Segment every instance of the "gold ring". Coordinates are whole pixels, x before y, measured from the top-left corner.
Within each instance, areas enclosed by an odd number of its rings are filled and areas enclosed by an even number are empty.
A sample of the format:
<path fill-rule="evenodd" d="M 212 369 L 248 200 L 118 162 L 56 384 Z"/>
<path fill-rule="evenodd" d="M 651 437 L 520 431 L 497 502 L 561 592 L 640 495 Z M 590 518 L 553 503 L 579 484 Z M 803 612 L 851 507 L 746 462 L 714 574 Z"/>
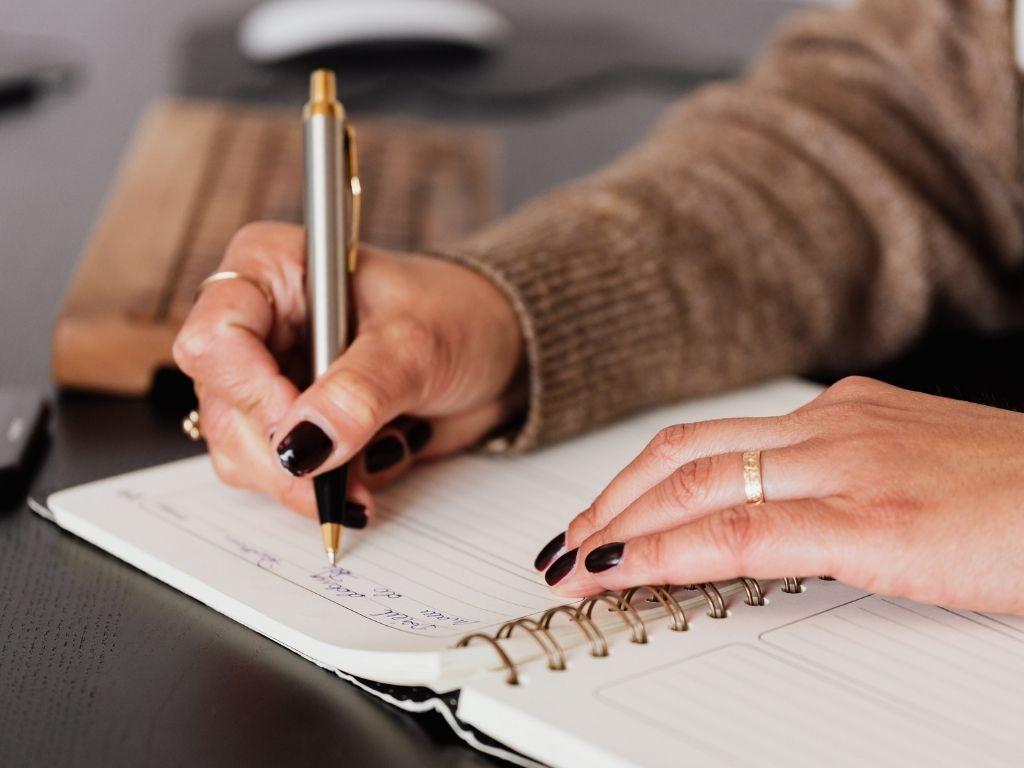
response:
<path fill-rule="evenodd" d="M 182 422 L 182 430 L 192 441 L 197 442 L 203 438 L 200 421 L 200 415 L 198 410 L 191 410 Z"/>
<path fill-rule="evenodd" d="M 743 477 L 747 504 L 758 505 L 765 501 L 761 467 L 761 451 L 747 451 L 742 454 L 743 464 Z"/>
<path fill-rule="evenodd" d="M 234 271 L 219 271 L 207 277 L 201 282 L 196 291 L 195 297 L 198 298 L 204 289 L 215 283 L 236 280 L 242 280 L 257 288 L 272 308 L 274 305 L 274 296 L 270 289 L 260 281 L 250 276 Z"/>

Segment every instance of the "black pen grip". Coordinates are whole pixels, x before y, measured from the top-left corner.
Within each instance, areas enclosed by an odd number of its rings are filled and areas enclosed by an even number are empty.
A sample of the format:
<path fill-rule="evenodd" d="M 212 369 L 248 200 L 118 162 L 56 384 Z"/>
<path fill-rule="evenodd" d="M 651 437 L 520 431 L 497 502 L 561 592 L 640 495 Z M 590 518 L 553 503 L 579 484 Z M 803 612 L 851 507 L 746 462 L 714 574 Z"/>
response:
<path fill-rule="evenodd" d="M 313 478 L 318 515 L 320 524 L 333 523 L 345 525 L 346 503 L 348 480 L 348 463 L 318 475 Z"/>

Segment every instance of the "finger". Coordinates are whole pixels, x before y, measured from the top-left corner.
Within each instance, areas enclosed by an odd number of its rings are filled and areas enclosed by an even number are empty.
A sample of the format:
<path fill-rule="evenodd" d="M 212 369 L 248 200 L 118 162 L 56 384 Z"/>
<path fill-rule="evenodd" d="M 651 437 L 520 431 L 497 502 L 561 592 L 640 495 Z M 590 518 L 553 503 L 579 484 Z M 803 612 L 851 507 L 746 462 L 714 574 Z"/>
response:
<path fill-rule="evenodd" d="M 747 503 L 742 453 L 732 453 L 699 459 L 682 466 L 641 496 L 607 524 L 587 537 L 578 547 L 578 557 L 584 562 L 591 552 L 611 542 L 623 542 L 642 536 L 671 530 L 708 514 Z M 765 451 L 761 454 L 761 475 L 765 498 L 774 501 L 820 498 L 831 494 L 831 485 L 821 472 L 813 451 L 801 446 Z M 592 588 L 597 584 L 586 569 L 577 569 L 571 578 L 563 579 L 565 589 Z"/>
<path fill-rule="evenodd" d="M 290 335 L 281 346 L 288 349 L 295 343 L 294 335 L 304 328 L 306 313 L 306 302 L 304 286 L 305 253 L 303 228 L 293 224 L 270 222 L 257 222 L 245 226 L 234 235 L 217 271 L 234 271 L 250 279 L 228 280 L 210 284 L 199 295 L 189 319 L 213 311 L 214 316 L 219 316 L 220 310 L 229 309 L 234 315 L 232 319 L 262 340 L 274 342 L 270 337 L 282 332 Z M 270 293 L 272 301 L 268 302 L 263 290 Z"/>
<path fill-rule="evenodd" d="M 240 306 L 249 296 L 236 290 L 228 293 L 226 283 L 221 297 L 197 306 L 176 339 L 173 353 L 178 366 L 198 384 L 245 412 L 256 413 L 264 406 L 278 404 L 282 401 L 289 403 L 299 394 L 293 384 L 280 372 L 277 362 L 265 345 L 258 330 L 244 324 L 253 319 Z"/>
<path fill-rule="evenodd" d="M 590 553 L 589 561 L 577 563 L 575 567 L 591 570 L 593 586 L 569 588 L 564 582 L 555 586 L 555 592 L 564 595 L 578 595 L 645 584 L 687 584 L 749 576 L 757 578 L 776 578 L 798 574 L 830 573 L 842 580 L 846 562 L 864 556 L 866 537 L 858 530 L 854 519 L 831 500 L 796 500 L 733 507 L 698 519 L 671 530 L 637 537 L 624 542 L 612 542 Z"/>
<path fill-rule="evenodd" d="M 261 338 L 266 339 L 272 350 L 290 349 L 305 330 L 307 314 L 305 283 L 306 256 L 304 228 L 296 224 L 279 222 L 254 222 L 243 227 L 232 237 L 218 271 L 234 271 L 249 277 L 271 293 L 274 302 L 270 305 L 272 322 Z M 209 286 L 202 294 L 221 292 L 229 288 L 238 291 L 247 286 L 249 295 L 259 297 L 266 308 L 266 298 L 245 281 L 227 281 Z M 254 312 L 259 311 L 258 306 L 251 306 Z"/>
<path fill-rule="evenodd" d="M 382 330 L 366 329 L 359 334 L 350 348 L 292 404 L 280 421 L 276 434 L 286 436 L 275 446 L 281 465 L 294 475 L 300 476 L 326 471 L 348 461 L 388 422 L 403 412 L 413 410 L 422 398 L 429 367 L 428 356 L 420 347 L 419 338 L 404 338 L 394 326 Z"/>
<path fill-rule="evenodd" d="M 298 513 L 308 517 L 316 517 L 317 511 L 311 480 L 292 477 L 279 471 L 272 457 L 267 455 L 265 437 L 251 419 L 222 399 L 207 394 L 200 396 L 200 408 L 204 435 L 214 468 L 220 479 L 231 486 L 245 488 L 266 494 Z M 364 527 L 373 510 L 373 499 L 366 485 L 353 480 L 348 488 L 348 499 L 359 504 L 361 514 L 353 518 L 361 522 L 355 527 Z"/>
<path fill-rule="evenodd" d="M 465 412 L 433 419 L 433 433 L 430 439 L 416 455 L 418 460 L 427 460 L 452 454 L 479 445 L 498 428 L 507 423 L 521 402 L 514 393 L 509 393 L 501 399 Z"/>
<path fill-rule="evenodd" d="M 242 229 L 233 239 L 221 266 L 247 275 L 273 293 L 274 303 L 269 303 L 261 291 L 246 280 L 231 280 L 210 284 L 199 297 L 175 342 L 174 355 L 178 366 L 196 381 L 244 411 L 256 415 L 266 429 L 298 394 L 291 382 L 281 373 L 277 362 L 267 347 L 266 340 L 272 328 L 289 329 L 296 323 L 275 319 L 274 308 L 284 316 L 291 314 L 303 317 L 305 309 L 301 291 L 296 297 L 296 286 L 302 286 L 301 266 L 301 228 L 282 224 L 255 224 Z M 294 337 L 283 342 L 294 343 Z"/>
<path fill-rule="evenodd" d="M 289 478 L 275 469 L 260 448 L 265 446 L 265 440 L 260 437 L 258 429 L 248 417 L 225 400 L 204 390 L 200 392 L 199 405 L 203 435 L 215 470 L 220 479 L 228 485 L 254 490 L 274 497 L 299 512 L 310 516 L 313 512 L 311 489 L 301 488 L 298 483 L 289 483 Z"/>
<path fill-rule="evenodd" d="M 413 464 L 413 456 L 406 429 L 416 445 L 433 434 L 433 425 L 427 420 L 398 417 L 378 431 L 363 451 L 358 454 L 352 462 L 353 475 L 372 488 L 380 488 L 391 482 L 404 473 Z"/>
<path fill-rule="evenodd" d="M 654 485 L 664 480 L 677 468 L 699 459 L 719 454 L 755 449 L 768 449 L 788 446 L 801 441 L 809 435 L 805 424 L 782 417 L 762 417 L 718 420 L 676 425 L 661 430 L 631 463 L 621 471 L 598 496 L 590 506 L 570 523 L 566 537 L 566 546 L 573 547 L 604 526 L 616 515 Z"/>
<path fill-rule="evenodd" d="M 477 444 L 510 414 L 512 407 L 508 402 L 496 402 L 464 413 L 431 419 L 403 415 L 390 422 L 373 438 L 355 463 L 357 474 L 371 488 L 379 488 L 393 481 L 418 462 L 456 453 Z"/>

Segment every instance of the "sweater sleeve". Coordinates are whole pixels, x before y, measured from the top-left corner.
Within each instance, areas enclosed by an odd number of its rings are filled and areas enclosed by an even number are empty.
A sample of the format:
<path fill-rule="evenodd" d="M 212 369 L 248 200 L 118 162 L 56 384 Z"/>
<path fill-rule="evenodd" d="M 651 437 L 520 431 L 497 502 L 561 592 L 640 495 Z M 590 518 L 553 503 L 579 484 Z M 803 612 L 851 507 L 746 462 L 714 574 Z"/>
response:
<path fill-rule="evenodd" d="M 769 376 L 810 371 L 847 371 L 882 361 L 900 351 L 933 322 L 951 320 L 990 331 L 1020 323 L 1024 243 L 1020 140 L 1020 88 L 1014 63 L 1009 3 L 985 0 L 865 0 L 851 9 L 811 13 L 789 24 L 744 80 L 705 88 L 672 108 L 647 140 L 605 170 L 539 199 L 443 254 L 483 273 L 506 292 L 520 316 L 527 347 L 531 396 L 526 419 L 512 446 L 517 451 L 566 437 L 643 406 L 711 392 Z"/>

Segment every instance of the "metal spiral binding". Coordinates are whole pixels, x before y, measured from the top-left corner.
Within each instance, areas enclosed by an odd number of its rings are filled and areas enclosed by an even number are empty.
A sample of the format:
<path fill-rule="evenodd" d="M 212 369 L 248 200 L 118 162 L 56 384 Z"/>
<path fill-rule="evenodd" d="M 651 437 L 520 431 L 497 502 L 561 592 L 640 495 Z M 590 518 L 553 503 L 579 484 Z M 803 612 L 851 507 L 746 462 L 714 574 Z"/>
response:
<path fill-rule="evenodd" d="M 617 613 L 629 629 L 631 634 L 631 642 L 644 645 L 647 641 L 646 625 L 634 607 L 630 603 L 622 604 L 620 599 L 614 598 L 607 594 L 600 594 L 584 600 L 579 606 L 579 610 L 585 613 L 588 619 L 592 619 L 593 608 L 600 602 L 608 604 L 610 612 Z"/>
<path fill-rule="evenodd" d="M 641 586 L 628 589 L 621 593 L 618 599 L 621 611 L 630 604 L 637 591 L 643 590 L 650 591 L 654 599 L 661 603 L 669 613 L 671 619 L 670 630 L 675 631 L 686 631 L 688 626 L 684 611 L 677 601 L 671 594 L 668 588 L 657 586 Z"/>
<path fill-rule="evenodd" d="M 727 617 L 727 611 L 723 597 L 717 587 L 712 582 L 694 585 L 702 594 L 708 605 L 708 614 L 711 618 L 720 619 Z"/>
<path fill-rule="evenodd" d="M 750 606 L 765 606 L 765 599 L 763 589 L 757 580 L 745 577 L 738 579 L 744 588 L 745 594 L 745 603 Z"/>
<path fill-rule="evenodd" d="M 546 611 L 542 616 L 539 625 L 542 630 L 548 630 L 554 617 L 561 613 L 569 615 L 575 624 L 587 638 L 591 646 L 590 655 L 594 657 L 608 657 L 608 646 L 604 636 L 588 615 L 584 614 L 579 607 L 574 607 L 563 605 Z"/>
<path fill-rule="evenodd" d="M 796 577 L 785 577 L 783 580 L 783 584 L 781 588 L 784 593 L 795 594 L 802 592 L 801 579 Z"/>
<path fill-rule="evenodd" d="M 467 646 L 475 640 L 480 640 L 489 644 L 493 647 L 506 669 L 506 682 L 510 685 L 518 685 L 518 678 L 516 666 L 495 638 L 483 633 L 475 633 L 466 636 L 460 639 L 456 646 L 458 648 Z"/>
<path fill-rule="evenodd" d="M 493 647 L 506 671 L 506 683 L 517 686 L 519 682 L 517 667 L 498 641 L 509 638 L 518 627 L 527 632 L 543 651 L 548 661 L 548 670 L 559 671 L 567 669 L 565 651 L 552 635 L 550 630 L 553 619 L 560 614 L 567 615 L 589 642 L 591 656 L 601 658 L 610 656 L 607 639 L 593 620 L 593 611 L 598 604 L 605 604 L 609 612 L 619 616 L 629 631 L 631 643 L 644 644 L 648 642 L 647 625 L 631 602 L 640 591 L 650 592 L 645 602 L 658 602 L 669 612 L 671 631 L 686 631 L 689 627 L 684 609 L 672 594 L 670 585 L 646 585 L 629 588 L 618 594 L 601 594 L 585 599 L 577 606 L 561 605 L 544 612 L 539 619 L 522 618 L 502 624 L 493 636 L 483 633 L 470 634 L 460 639 L 456 647 L 465 647 L 476 641 L 486 642 Z M 721 592 L 713 582 L 685 585 L 684 589 L 700 592 L 707 604 L 709 617 L 719 619 L 728 617 L 726 604 Z M 752 606 L 765 606 L 765 593 L 759 581 L 742 576 L 739 580 L 745 592 L 745 604 Z M 782 580 L 782 591 L 792 594 L 803 592 L 800 577 L 787 577 Z M 829 577 L 821 576 L 821 580 L 833 580 Z"/>
<path fill-rule="evenodd" d="M 547 657 L 548 661 L 548 669 L 555 671 L 561 671 L 565 669 L 565 658 L 563 650 L 546 629 L 541 627 L 536 620 L 528 618 L 521 618 L 502 625 L 495 634 L 495 640 L 510 638 L 515 628 L 522 627 L 535 640 Z"/>

